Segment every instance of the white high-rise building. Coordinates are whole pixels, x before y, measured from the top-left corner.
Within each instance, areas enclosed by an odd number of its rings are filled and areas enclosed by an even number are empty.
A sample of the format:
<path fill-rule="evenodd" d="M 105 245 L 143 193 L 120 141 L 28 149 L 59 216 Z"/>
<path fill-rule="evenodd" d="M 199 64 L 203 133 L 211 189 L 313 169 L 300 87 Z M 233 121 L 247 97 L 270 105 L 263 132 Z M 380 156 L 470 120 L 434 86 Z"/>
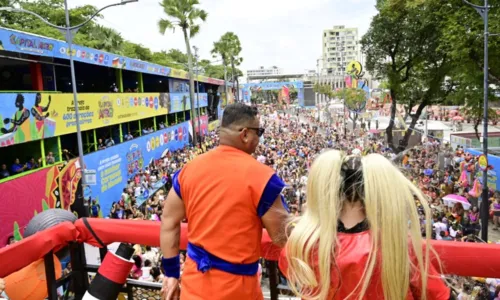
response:
<path fill-rule="evenodd" d="M 282 69 L 275 66 L 268 68 L 264 68 L 262 65 L 259 69 L 247 70 L 247 77 L 258 76 L 262 76 L 279 75 L 283 74 L 283 70 Z"/>
<path fill-rule="evenodd" d="M 320 73 L 326 75 L 344 75 L 346 70 L 347 64 L 352 61 L 359 61 L 361 58 L 361 54 L 358 36 L 358 28 L 347 28 L 343 25 L 338 25 L 330 29 L 325 29 L 323 32 L 323 47 L 321 63 L 320 64 L 321 68 Z"/>

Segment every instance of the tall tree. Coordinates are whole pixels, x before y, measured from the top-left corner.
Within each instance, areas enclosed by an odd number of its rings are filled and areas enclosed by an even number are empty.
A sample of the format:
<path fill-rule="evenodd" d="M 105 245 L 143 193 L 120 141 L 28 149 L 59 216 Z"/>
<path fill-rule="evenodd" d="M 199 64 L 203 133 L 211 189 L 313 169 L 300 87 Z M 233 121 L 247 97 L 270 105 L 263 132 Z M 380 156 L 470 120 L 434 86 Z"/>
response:
<path fill-rule="evenodd" d="M 241 44 L 238 36 L 232 32 L 227 32 L 218 40 L 220 41 L 215 42 L 212 50 L 212 54 L 216 55 L 220 55 L 222 59 L 222 63 L 226 66 L 231 65 L 232 75 L 232 81 L 235 82 L 237 91 L 236 92 L 236 100 L 239 101 L 239 84 L 238 75 L 236 67 L 242 63 L 243 59 L 239 56 L 242 50 Z"/>
<path fill-rule="evenodd" d="M 357 121 L 359 117 L 359 113 L 363 110 L 366 103 L 367 98 L 366 91 L 362 89 L 358 88 L 345 88 L 336 92 L 328 93 L 332 96 L 343 99 L 346 106 L 349 112 L 349 117 L 353 123 L 353 131 L 356 127 Z"/>
<path fill-rule="evenodd" d="M 122 45 L 124 41 L 120 33 L 113 29 L 105 27 L 101 25 L 96 25 L 89 34 L 89 37 L 96 42 L 94 47 L 98 49 L 113 53 L 120 53 L 121 51 Z"/>
<path fill-rule="evenodd" d="M 377 77 L 386 79 L 392 100 L 390 119 L 386 132 L 389 146 L 394 150 L 398 151 L 407 146 L 411 133 L 421 113 L 426 106 L 434 102 L 443 101 L 451 89 L 445 85 L 445 79 L 450 69 L 450 59 L 446 52 L 441 49 L 440 40 L 444 30 L 440 27 L 444 17 L 440 12 L 439 7 L 441 3 L 434 1 L 425 1 L 378 0 L 376 6 L 378 13 L 373 19 L 368 31 L 363 37 L 361 43 L 364 51 L 367 55 L 366 64 L 367 69 Z M 396 115 L 397 104 L 407 104 L 410 108 L 415 105 L 419 105 L 417 113 L 413 115 L 409 131 L 402 141 L 402 145 L 398 146 L 394 144 L 392 131 L 394 127 Z"/>
<path fill-rule="evenodd" d="M 196 122 L 194 122 L 196 116 L 196 112 L 194 104 L 194 87 L 193 64 L 193 58 L 190 43 L 190 39 L 200 32 L 200 25 L 196 23 L 200 20 L 204 22 L 209 14 L 203 10 L 198 8 L 199 2 L 198 0 L 164 0 L 159 4 L 162 7 L 167 18 L 160 19 L 158 23 L 160 33 L 165 34 L 167 29 L 175 30 L 175 27 L 180 27 L 183 33 L 188 57 L 188 66 L 190 77 L 190 94 L 191 112 L 190 117 L 194 127 Z M 197 140 L 196 130 L 193 130 L 193 141 L 196 146 Z"/>

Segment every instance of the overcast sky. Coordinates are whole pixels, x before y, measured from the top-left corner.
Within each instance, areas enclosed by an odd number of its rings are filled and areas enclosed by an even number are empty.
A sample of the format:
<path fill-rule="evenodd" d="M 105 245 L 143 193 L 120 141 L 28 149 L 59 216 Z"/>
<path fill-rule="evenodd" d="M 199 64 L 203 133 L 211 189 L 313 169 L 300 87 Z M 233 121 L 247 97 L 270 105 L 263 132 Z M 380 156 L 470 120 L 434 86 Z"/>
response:
<path fill-rule="evenodd" d="M 199 47 L 201 57 L 211 59 L 210 51 L 214 42 L 227 31 L 231 31 L 239 36 L 243 50 L 241 54 L 244 59 L 241 69 L 246 70 L 261 67 L 277 66 L 283 68 L 286 73 L 301 73 L 308 69 L 316 69 L 316 61 L 321 55 L 322 31 L 335 25 L 345 25 L 349 27 L 358 27 L 362 36 L 368 29 L 371 19 L 376 13 L 374 0 L 206 0 L 200 0 L 202 8 L 208 12 L 208 19 L 201 27 L 199 35 L 192 40 L 192 45 Z M 155 51 L 177 48 L 185 52 L 184 40 L 180 31 L 168 32 L 163 37 L 158 31 L 157 21 L 164 16 L 162 8 L 158 4 L 160 0 L 139 0 L 139 2 L 111 8 L 103 12 L 104 18 L 98 22 L 120 32 L 124 38 L 148 47 Z M 90 4 L 99 7 L 117 2 L 120 0 L 68 0 L 71 7 L 86 4 Z"/>

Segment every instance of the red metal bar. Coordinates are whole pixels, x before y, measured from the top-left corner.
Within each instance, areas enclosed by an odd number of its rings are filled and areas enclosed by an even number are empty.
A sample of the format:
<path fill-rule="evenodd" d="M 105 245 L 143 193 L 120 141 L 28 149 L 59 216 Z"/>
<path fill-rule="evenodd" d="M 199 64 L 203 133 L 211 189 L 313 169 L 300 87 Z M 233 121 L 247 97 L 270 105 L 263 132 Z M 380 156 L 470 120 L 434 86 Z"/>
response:
<path fill-rule="evenodd" d="M 80 219 L 73 224 L 66 222 L 37 234 L 11 246 L 0 249 L 0 278 L 21 269 L 36 260 L 41 258 L 52 250 L 56 251 L 71 241 L 85 242 L 99 247 L 99 244 Z M 439 255 L 443 269 L 443 274 L 454 274 L 462 276 L 468 276 L 500 278 L 500 260 L 497 259 L 500 252 L 500 245 L 490 244 L 452 242 L 446 241 L 432 241 L 432 245 Z M 109 244 L 115 242 L 124 242 L 144 245 L 159 246 L 160 223 L 149 221 L 119 220 L 101 219 L 87 219 L 92 229 L 104 244 Z M 276 261 L 279 257 L 280 249 L 273 244 L 265 231 L 261 244 L 263 257 L 268 260 Z M 187 224 L 182 224 L 180 249 L 186 249 L 187 241 Z"/>

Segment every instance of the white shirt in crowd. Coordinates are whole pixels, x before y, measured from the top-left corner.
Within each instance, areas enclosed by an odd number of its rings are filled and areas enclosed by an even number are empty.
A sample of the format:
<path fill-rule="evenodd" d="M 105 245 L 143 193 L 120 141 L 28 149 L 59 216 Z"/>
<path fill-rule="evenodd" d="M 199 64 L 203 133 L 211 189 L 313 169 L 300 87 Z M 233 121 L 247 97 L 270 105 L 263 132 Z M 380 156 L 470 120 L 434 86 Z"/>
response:
<path fill-rule="evenodd" d="M 134 194 L 136 198 L 139 197 L 140 197 L 141 193 L 142 193 L 141 188 L 142 187 L 139 186 L 135 187 Z"/>
<path fill-rule="evenodd" d="M 494 293 L 496 291 L 496 287 L 500 284 L 500 279 L 491 278 L 487 278 L 486 281 L 487 286 L 488 284 L 489 291 Z"/>
<path fill-rule="evenodd" d="M 447 228 L 446 224 L 440 221 L 433 223 L 434 230 L 436 234 L 436 239 L 438 240 L 442 240 L 442 236 L 441 238 L 440 233 L 442 231 L 446 231 L 447 229 Z"/>

